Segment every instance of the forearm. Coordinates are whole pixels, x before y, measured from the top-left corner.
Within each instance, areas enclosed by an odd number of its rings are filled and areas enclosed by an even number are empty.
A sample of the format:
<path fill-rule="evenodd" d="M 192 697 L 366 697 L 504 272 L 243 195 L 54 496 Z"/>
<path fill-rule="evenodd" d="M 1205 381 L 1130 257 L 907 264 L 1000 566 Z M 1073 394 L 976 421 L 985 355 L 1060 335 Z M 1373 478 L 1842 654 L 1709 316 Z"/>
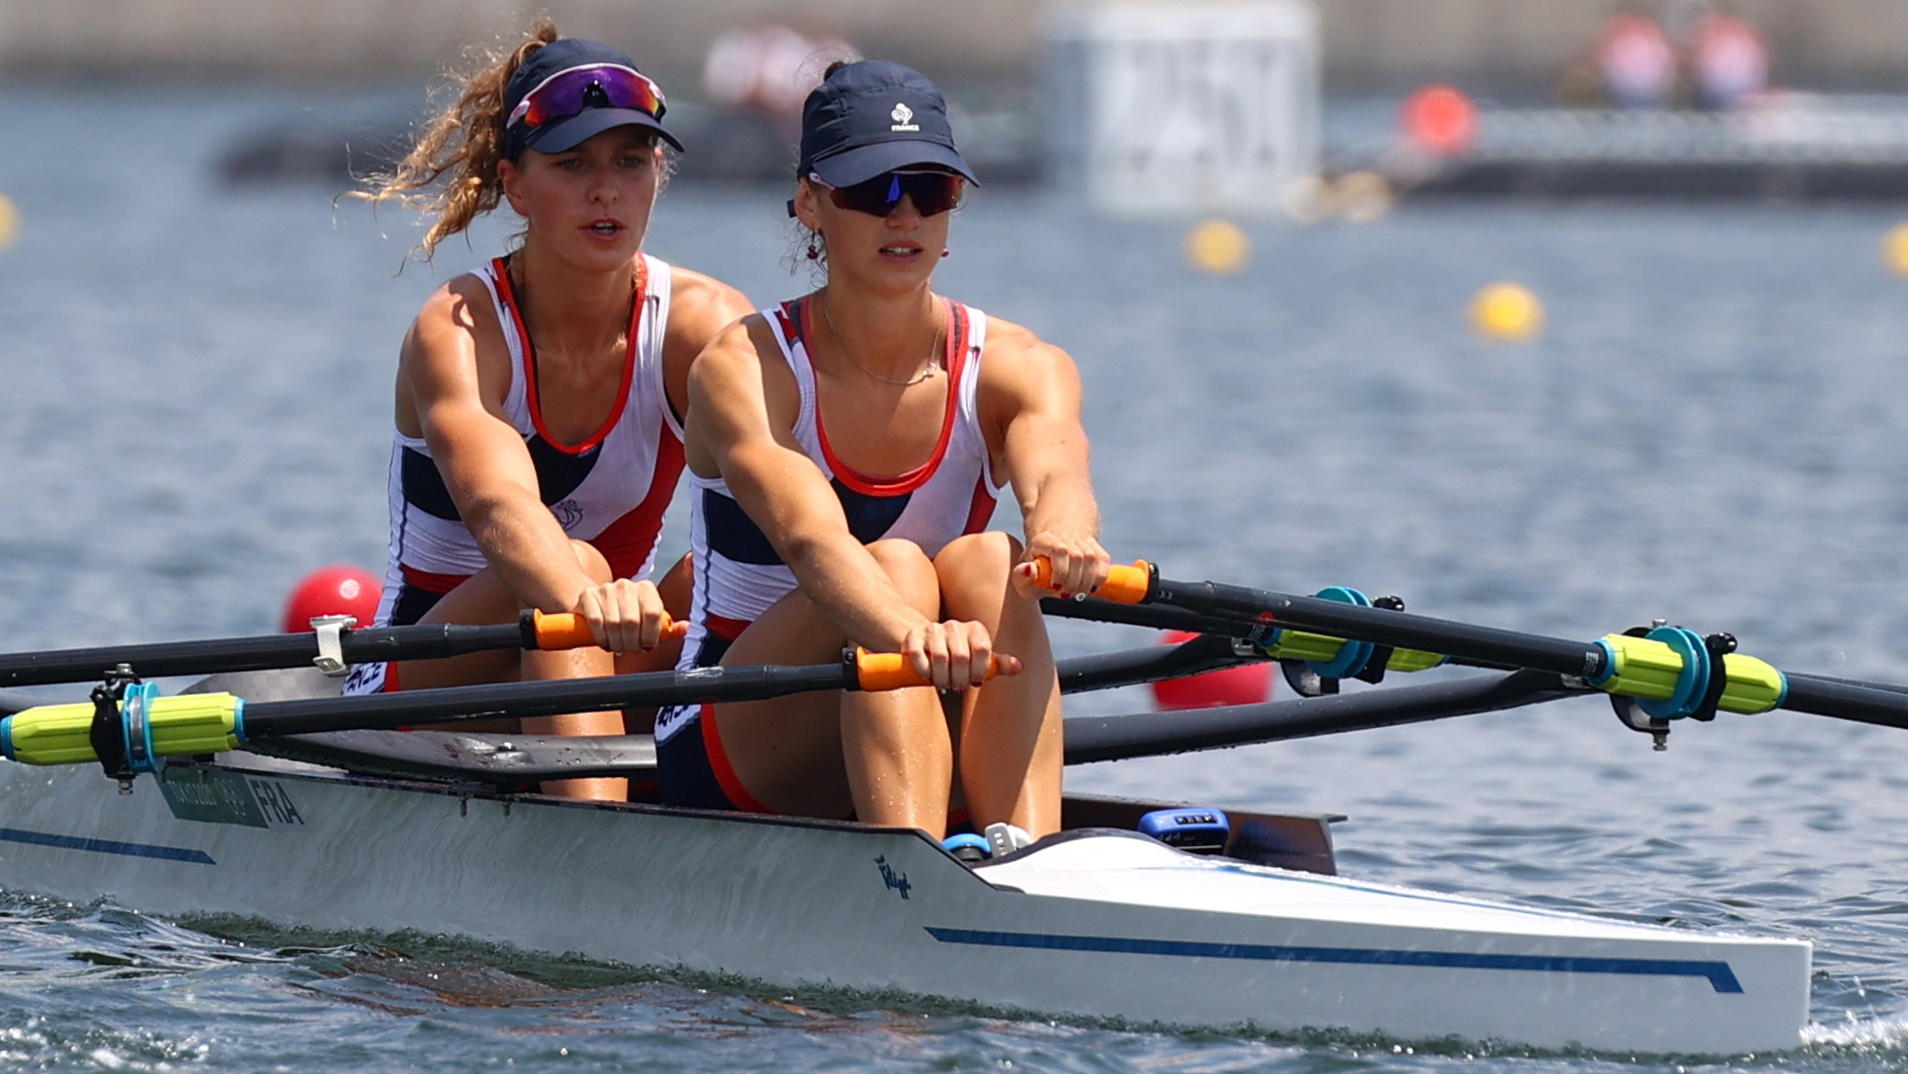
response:
<path fill-rule="evenodd" d="M 845 531 L 838 533 L 795 534 L 781 543 L 784 559 L 809 599 L 844 632 L 849 642 L 879 652 L 899 652 L 908 633 L 930 620 L 912 606 L 867 548 Z"/>
<path fill-rule="evenodd" d="M 577 560 L 569 539 L 546 506 L 527 496 L 495 495 L 480 499 L 465 512 L 465 523 L 490 566 L 524 606 L 550 613 L 571 611 L 579 595 L 592 582 Z"/>
<path fill-rule="evenodd" d="M 1078 537 L 1098 537 L 1100 525 L 1099 509 L 1090 482 L 1084 474 L 1066 470 L 1055 470 L 1044 475 L 1020 497 L 1025 533 L 1030 543 L 1033 537 L 1042 533 L 1055 533 Z"/>

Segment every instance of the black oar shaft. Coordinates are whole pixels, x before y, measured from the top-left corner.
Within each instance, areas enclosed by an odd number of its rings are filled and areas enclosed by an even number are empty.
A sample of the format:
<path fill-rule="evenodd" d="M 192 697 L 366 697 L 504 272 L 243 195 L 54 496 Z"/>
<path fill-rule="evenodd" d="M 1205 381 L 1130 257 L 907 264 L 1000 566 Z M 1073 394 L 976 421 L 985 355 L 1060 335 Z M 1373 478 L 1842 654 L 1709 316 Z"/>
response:
<path fill-rule="evenodd" d="M 856 670 L 851 663 L 835 665 L 729 667 L 712 674 L 710 669 L 676 670 L 587 679 L 523 682 L 413 690 L 383 694 L 253 703 L 243 709 L 246 738 L 352 729 L 379 729 L 456 719 L 547 716 L 625 707 L 745 701 L 804 691 L 856 688 Z"/>
<path fill-rule="evenodd" d="M 1542 703 L 1579 692 L 1565 688 L 1555 674 L 1521 671 L 1505 675 L 1475 676 L 1446 682 L 1198 710 L 1103 717 L 1074 717 L 1064 721 L 1065 763 L 1070 764 L 1170 754 L 1420 722 Z"/>
<path fill-rule="evenodd" d="M 1251 625 L 1236 619 L 1208 615 L 1159 604 L 1127 605 L 1099 599 L 1074 600 L 1047 598 L 1041 601 L 1042 611 L 1046 616 L 1210 634 L 1243 637 L 1251 632 Z"/>
<path fill-rule="evenodd" d="M 1197 674 L 1254 661 L 1254 657 L 1240 657 L 1234 653 L 1229 638 L 1214 636 L 1200 636 L 1176 645 L 1157 646 L 1076 657 L 1058 661 L 1057 668 L 1061 692 L 1066 693 L 1085 692 Z"/>
<path fill-rule="evenodd" d="M 1895 688 L 1880 684 L 1867 684 L 1805 674 L 1789 673 L 1786 677 L 1787 693 L 1781 705 L 1783 709 L 1884 726 L 1908 729 L 1908 695 Z"/>
<path fill-rule="evenodd" d="M 1209 582 L 1184 582 L 1159 579 L 1150 598 L 1204 615 L 1253 621 L 1263 618 L 1271 623 L 1478 660 L 1572 676 L 1595 676 L 1603 666 L 1602 651 L 1595 645 L 1381 609 Z"/>
<path fill-rule="evenodd" d="M 96 680 L 123 663 L 144 678 L 204 673 L 209 667 L 224 671 L 252 671 L 294 667 L 312 662 L 320 654 L 315 634 L 309 632 L 224 639 L 0 654 L 0 688 Z M 519 647 L 523 641 L 523 629 L 517 624 L 474 625 L 430 624 L 345 631 L 340 645 L 346 663 L 440 658 L 483 650 Z"/>

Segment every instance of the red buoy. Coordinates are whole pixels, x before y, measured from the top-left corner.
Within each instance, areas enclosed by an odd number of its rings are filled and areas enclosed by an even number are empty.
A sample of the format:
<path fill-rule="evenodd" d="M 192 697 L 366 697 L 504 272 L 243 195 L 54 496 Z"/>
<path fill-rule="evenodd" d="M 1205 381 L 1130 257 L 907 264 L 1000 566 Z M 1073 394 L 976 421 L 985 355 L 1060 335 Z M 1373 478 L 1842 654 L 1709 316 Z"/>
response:
<path fill-rule="evenodd" d="M 1272 661 L 1263 661 L 1237 665 L 1189 676 L 1153 682 L 1151 686 L 1157 704 L 1161 709 L 1174 710 L 1266 702 L 1270 698 L 1272 687 Z M 1199 636 L 1190 632 L 1168 631 L 1162 638 L 1163 644 L 1176 644 Z"/>
<path fill-rule="evenodd" d="M 1405 135 L 1415 148 L 1432 156 L 1457 156 L 1471 149 L 1477 137 L 1478 119 L 1475 105 L 1463 92 L 1447 85 L 1434 84 L 1419 88 L 1407 99 L 1402 109 L 1401 120 Z"/>
<path fill-rule="evenodd" d="M 375 576 L 359 567 L 345 564 L 333 564 L 308 573 L 288 595 L 284 608 L 282 630 L 289 633 L 311 630 L 310 620 L 316 616 L 341 614 L 355 616 L 359 627 L 373 624 L 380 597 L 380 584 Z"/>

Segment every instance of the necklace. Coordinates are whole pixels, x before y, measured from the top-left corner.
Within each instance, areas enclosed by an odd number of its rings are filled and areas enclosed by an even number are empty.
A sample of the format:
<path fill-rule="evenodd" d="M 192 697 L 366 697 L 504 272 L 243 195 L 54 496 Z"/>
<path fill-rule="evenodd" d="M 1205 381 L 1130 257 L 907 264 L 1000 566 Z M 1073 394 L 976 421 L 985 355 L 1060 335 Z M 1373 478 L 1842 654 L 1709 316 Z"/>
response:
<path fill-rule="evenodd" d="M 844 345 L 841 351 L 849 362 L 872 379 L 895 386 L 908 387 L 925 381 L 940 371 L 941 365 L 939 357 L 939 331 L 938 326 L 931 336 L 927 362 L 919 372 L 906 379 L 897 379 L 872 370 L 855 359 Z M 823 319 L 839 344 L 846 344 L 845 339 L 833 323 L 825 301 L 818 297 L 815 304 L 820 308 Z"/>

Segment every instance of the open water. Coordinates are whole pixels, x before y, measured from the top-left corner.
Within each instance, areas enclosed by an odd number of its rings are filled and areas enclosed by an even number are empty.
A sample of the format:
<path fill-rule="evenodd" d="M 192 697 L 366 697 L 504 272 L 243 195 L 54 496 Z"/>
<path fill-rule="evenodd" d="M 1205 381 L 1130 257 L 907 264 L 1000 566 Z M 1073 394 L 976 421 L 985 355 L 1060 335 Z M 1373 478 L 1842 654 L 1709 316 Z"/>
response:
<path fill-rule="evenodd" d="M 1197 275 L 1181 258 L 1184 223 L 1122 224 L 1093 219 L 1069 191 L 984 190 L 961 216 L 939 286 L 1067 347 L 1083 368 L 1107 542 L 1117 556 L 1157 559 L 1169 573 L 1303 591 L 1334 583 L 1405 595 L 1415 611 L 1584 639 L 1659 617 L 1739 635 L 1745 650 L 1796 670 L 1904 680 L 1908 287 L 1878 261 L 1889 212 L 1818 209 L 1413 204 L 1374 224 L 1249 225 L 1256 256 L 1238 276 Z M 1341 870 L 1351 875 L 1631 918 L 1812 939 L 1817 966 L 1807 1047 L 1787 1054 L 1637 1060 L 1405 1042 L 1247 1038 L 1002 1020 L 857 996 L 798 995 L 407 936 L 315 936 L 236 921 L 161 922 L 119 905 L 74 906 L 0 893 L 0 1067 L 57 1070 L 799 1070 L 1284 1071 L 1908 1070 L 1908 733 L 1801 716 L 1732 717 L 1677 731 L 1663 754 L 1588 700 L 1450 722 L 1075 770 L 1072 786 L 1268 809 L 1341 812 Z M 228 139 L 280 115 L 348 124 L 358 103 L 185 91 L 8 90 L 0 190 L 19 207 L 20 236 L 0 258 L 0 647 L 12 650 L 271 631 L 281 596 L 308 568 L 338 560 L 380 565 L 392 356 L 408 317 L 431 286 L 500 248 L 504 224 L 393 276 L 415 231 L 402 212 L 336 208 L 323 187 L 222 190 L 210 168 Z M 786 273 L 779 191 L 682 186 L 666 192 L 649 248 L 731 281 L 765 304 L 807 286 Z M 1549 329 L 1531 345 L 1486 344 L 1468 334 L 1463 309 L 1475 289 L 1498 278 L 1523 282 L 1548 303 Z M 1138 644 L 1144 631 L 1066 623 L 1055 629 L 1065 652 Z M 1078 698 L 1081 714 L 1146 708 L 1144 692 Z"/>

